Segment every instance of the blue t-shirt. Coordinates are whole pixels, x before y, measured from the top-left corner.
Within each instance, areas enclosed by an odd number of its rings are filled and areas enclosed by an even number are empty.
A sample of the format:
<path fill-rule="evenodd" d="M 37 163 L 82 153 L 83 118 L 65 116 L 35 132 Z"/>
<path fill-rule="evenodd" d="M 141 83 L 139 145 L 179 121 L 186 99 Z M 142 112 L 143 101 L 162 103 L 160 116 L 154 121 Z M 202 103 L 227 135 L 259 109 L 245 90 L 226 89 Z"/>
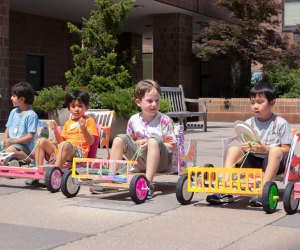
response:
<path fill-rule="evenodd" d="M 10 113 L 6 126 L 9 130 L 9 138 L 12 139 L 16 139 L 21 137 L 29 133 L 33 133 L 35 134 L 37 130 L 38 118 L 37 114 L 31 109 L 22 114 L 19 113 L 19 108 L 14 108 Z M 30 141 L 32 142 L 28 142 L 24 143 L 30 150 L 33 150 L 34 146 L 34 140 Z"/>

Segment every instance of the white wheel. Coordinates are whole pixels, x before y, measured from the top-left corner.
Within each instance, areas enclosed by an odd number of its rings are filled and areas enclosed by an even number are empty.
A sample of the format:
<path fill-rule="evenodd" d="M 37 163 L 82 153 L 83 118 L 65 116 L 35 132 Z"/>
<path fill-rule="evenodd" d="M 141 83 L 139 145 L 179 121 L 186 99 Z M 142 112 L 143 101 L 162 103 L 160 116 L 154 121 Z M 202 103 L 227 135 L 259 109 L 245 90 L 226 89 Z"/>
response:
<path fill-rule="evenodd" d="M 72 170 L 70 169 L 63 174 L 61 182 L 61 190 L 64 195 L 69 198 L 75 197 L 78 193 L 80 189 L 80 185 L 78 185 L 72 177 Z"/>
<path fill-rule="evenodd" d="M 176 197 L 179 202 L 184 205 L 186 205 L 190 203 L 193 197 L 194 193 L 195 192 L 188 192 L 188 176 L 186 175 L 181 175 L 177 183 L 176 188 Z"/>

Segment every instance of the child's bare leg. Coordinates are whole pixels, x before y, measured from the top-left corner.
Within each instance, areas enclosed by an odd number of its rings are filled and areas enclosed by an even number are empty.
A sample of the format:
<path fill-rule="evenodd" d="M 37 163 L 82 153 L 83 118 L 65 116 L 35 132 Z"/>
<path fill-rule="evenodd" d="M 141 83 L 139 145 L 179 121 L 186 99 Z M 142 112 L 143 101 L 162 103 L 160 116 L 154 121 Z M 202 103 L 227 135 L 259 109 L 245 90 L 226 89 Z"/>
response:
<path fill-rule="evenodd" d="M 268 156 L 268 162 L 263 178 L 263 185 L 268 181 L 272 181 L 274 178 L 278 170 L 280 163 L 281 160 L 283 156 L 283 154 L 279 147 L 270 147 L 270 150 Z"/>
<path fill-rule="evenodd" d="M 125 144 L 121 138 L 117 137 L 113 140 L 113 144 L 111 150 L 111 154 L 110 152 L 111 159 L 116 160 L 121 160 L 123 156 L 123 153 L 125 149 Z"/>
<path fill-rule="evenodd" d="M 224 165 L 225 168 L 230 168 L 235 167 L 234 164 L 239 163 L 241 163 L 243 159 L 241 158 L 243 157 L 245 153 L 244 152 L 240 147 L 236 146 L 230 146 L 228 149 Z"/>
<path fill-rule="evenodd" d="M 146 177 L 148 181 L 153 182 L 153 178 L 156 172 L 160 158 L 160 148 L 158 143 L 154 138 L 150 138 L 148 141 L 147 158 Z"/>
<path fill-rule="evenodd" d="M 60 145 L 60 147 L 56 157 L 56 160 L 55 165 L 59 167 L 63 167 L 64 163 L 69 160 L 70 162 L 73 159 L 74 155 L 75 148 L 74 147 L 71 143 L 67 142 L 62 142 Z"/>
<path fill-rule="evenodd" d="M 26 158 L 26 161 L 24 162 L 29 163 L 31 162 L 30 156 L 29 158 L 28 155 L 21 151 L 18 151 L 15 147 L 11 146 L 5 149 L 6 152 L 12 152 L 14 153 L 13 157 L 17 158 L 19 160 L 25 160 Z"/>
<path fill-rule="evenodd" d="M 39 138 L 36 144 L 35 153 L 35 161 L 37 166 L 43 165 L 46 155 L 51 155 L 53 148 L 53 146 L 52 142 L 44 138 Z"/>
<path fill-rule="evenodd" d="M 245 153 L 244 152 L 240 147 L 236 146 L 230 146 L 228 149 L 224 165 L 225 168 L 234 168 L 237 163 L 242 163 L 242 160 Z M 227 172 L 225 175 L 225 181 L 229 181 L 229 175 Z"/>
<path fill-rule="evenodd" d="M 113 141 L 113 142 L 110 154 L 110 159 L 115 160 L 120 160 L 122 159 L 125 148 L 125 146 L 126 146 L 124 142 L 120 137 L 116 137 Z M 115 169 L 109 169 L 113 171 L 118 171 L 119 167 L 118 164 L 116 164 Z M 112 166 L 109 167 L 112 168 Z"/>

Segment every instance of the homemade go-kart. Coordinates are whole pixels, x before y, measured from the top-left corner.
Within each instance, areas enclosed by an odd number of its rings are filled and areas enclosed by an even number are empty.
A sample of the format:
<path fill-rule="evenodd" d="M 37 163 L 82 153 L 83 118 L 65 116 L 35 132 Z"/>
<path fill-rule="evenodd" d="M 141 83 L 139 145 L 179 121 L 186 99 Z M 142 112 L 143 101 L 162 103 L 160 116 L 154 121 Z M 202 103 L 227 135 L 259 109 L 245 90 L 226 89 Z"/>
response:
<path fill-rule="evenodd" d="M 263 173 L 262 169 L 250 168 L 216 168 L 211 164 L 207 164 L 202 167 L 193 167 L 188 169 L 187 175 L 182 175 L 177 182 L 176 193 L 177 200 L 182 204 L 189 204 L 193 198 L 194 192 L 238 195 L 247 196 L 261 196 L 262 198 L 263 208 L 266 213 L 272 213 L 276 210 L 279 198 L 279 194 L 277 184 L 273 181 L 267 181 L 263 187 L 262 183 Z M 285 188 L 284 201 L 284 206 L 286 211 L 294 212 L 297 210 L 298 204 L 300 196 L 298 183 L 288 182 L 290 181 L 299 179 L 299 170 L 292 166 L 299 165 L 300 161 L 300 157 L 294 157 L 294 151 L 295 147 L 299 140 L 300 134 L 296 134 L 293 139 L 287 162 L 285 173 L 281 176 L 277 176 L 276 180 L 280 180 L 284 179 Z M 226 155 L 228 146 L 232 141 L 237 140 L 244 142 L 249 141 L 259 143 L 260 141 L 258 136 L 252 127 L 241 121 L 237 121 L 235 124 L 235 128 L 237 135 L 236 137 L 228 138 L 223 139 L 223 164 Z M 294 165 L 290 162 L 295 163 Z"/>
<path fill-rule="evenodd" d="M 14 179 L 15 178 L 21 178 L 37 180 L 45 180 L 45 184 L 48 190 L 55 192 L 59 191 L 60 187 L 60 181 L 62 170 L 58 168 L 54 168 L 49 166 L 35 166 L 33 167 L 13 157 L 13 153 L 9 153 L 2 151 L 0 154 L 0 177 L 5 177 Z M 38 133 L 39 137 L 49 137 L 49 132 L 48 125 L 46 121 L 38 121 Z"/>
<path fill-rule="evenodd" d="M 45 185 L 48 190 L 53 193 L 60 191 L 61 179 L 62 175 L 64 171 L 72 167 L 72 163 L 68 162 L 61 168 L 55 166 L 50 164 L 46 164 L 41 166 L 31 166 L 22 162 L 18 160 L 13 157 L 13 153 L 1 152 L 0 155 L 0 177 L 5 177 L 14 179 L 16 178 L 20 178 L 36 180 L 44 180 Z M 52 120 L 39 120 L 38 125 L 38 132 L 37 130 L 38 137 L 44 137 L 52 139 L 56 138 L 55 137 L 52 131 L 48 129 L 48 125 Z M 103 136 L 102 135 L 102 129 L 101 125 L 97 124 L 98 131 L 100 136 L 95 138 L 94 143 L 91 147 L 89 153 L 88 157 L 92 158 L 96 157 L 97 150 L 100 140 Z M 96 114 L 97 116 L 101 116 L 101 122 L 104 118 L 102 113 L 100 114 Z M 94 112 L 89 111 L 88 115 L 95 115 Z M 113 113 L 108 115 L 112 120 Z M 107 115 L 106 113 L 112 111 L 104 111 L 105 115 Z M 99 117 L 98 121 L 99 123 L 100 119 Z"/>
<path fill-rule="evenodd" d="M 133 170 L 137 162 L 133 160 L 117 160 L 101 159 L 79 158 L 74 158 L 73 161 L 72 169 L 65 172 L 62 177 L 61 188 L 62 193 L 68 198 L 75 197 L 78 193 L 80 189 L 80 186 L 85 185 L 92 187 L 106 188 L 120 190 L 128 190 L 132 201 L 137 204 L 141 204 L 146 200 L 148 192 L 147 180 L 144 173 L 137 173 Z M 187 152 L 184 151 L 184 137 L 183 126 L 177 126 L 175 130 L 177 138 L 177 152 L 173 154 L 173 161 L 172 166 L 169 172 L 164 174 L 168 174 L 179 173 L 177 174 L 187 173 L 187 168 L 189 165 L 196 166 L 196 158 L 197 140 L 193 139 L 189 140 L 189 146 Z M 118 171 L 114 171 L 115 169 L 118 164 Z"/>

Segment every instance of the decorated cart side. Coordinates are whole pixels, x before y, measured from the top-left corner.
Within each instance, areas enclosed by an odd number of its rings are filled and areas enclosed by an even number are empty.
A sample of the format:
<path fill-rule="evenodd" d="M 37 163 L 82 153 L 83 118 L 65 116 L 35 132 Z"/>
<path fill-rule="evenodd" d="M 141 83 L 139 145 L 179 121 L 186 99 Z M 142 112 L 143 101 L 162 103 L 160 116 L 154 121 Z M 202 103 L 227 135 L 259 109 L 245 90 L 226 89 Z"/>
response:
<path fill-rule="evenodd" d="M 193 197 L 194 192 L 238 195 L 249 196 L 262 196 L 263 208 L 266 213 L 272 213 L 276 211 L 279 198 L 279 194 L 277 184 L 273 181 L 266 182 L 264 186 L 262 184 L 263 173 L 261 169 L 249 168 L 213 168 L 212 164 L 207 164 L 202 167 L 197 167 L 189 168 L 187 175 L 182 175 L 177 182 L 176 193 L 177 200 L 182 204 L 189 204 Z M 284 180 L 285 189 L 283 198 L 285 211 L 288 213 L 295 213 L 298 207 L 300 195 L 299 182 L 293 183 L 299 179 L 299 175 L 300 153 L 295 156 L 295 149 L 299 142 L 300 132 L 294 136 L 287 162 L 285 173 L 276 177 L 276 180 Z M 235 124 L 235 126 L 238 136 L 233 139 L 241 138 L 242 141 L 257 141 L 259 139 L 251 128 L 240 122 Z M 226 147 L 222 150 L 226 152 Z"/>
<path fill-rule="evenodd" d="M 144 173 L 134 173 L 136 162 L 134 161 L 101 159 L 79 158 L 74 158 L 73 162 L 72 169 L 65 172 L 62 178 L 61 190 L 64 195 L 69 198 L 76 196 L 78 194 L 81 185 L 86 185 L 104 188 L 129 190 L 130 195 L 132 200 L 137 204 L 143 203 L 146 200 L 148 192 L 147 182 Z M 177 151 L 173 156 L 172 166 L 167 174 L 171 174 L 178 173 L 178 174 L 187 173 L 187 168 L 196 165 L 196 160 L 197 140 L 193 139 L 189 140 L 189 146 L 187 152 L 184 151 L 184 135 L 182 126 L 176 127 L 177 145 Z"/>

